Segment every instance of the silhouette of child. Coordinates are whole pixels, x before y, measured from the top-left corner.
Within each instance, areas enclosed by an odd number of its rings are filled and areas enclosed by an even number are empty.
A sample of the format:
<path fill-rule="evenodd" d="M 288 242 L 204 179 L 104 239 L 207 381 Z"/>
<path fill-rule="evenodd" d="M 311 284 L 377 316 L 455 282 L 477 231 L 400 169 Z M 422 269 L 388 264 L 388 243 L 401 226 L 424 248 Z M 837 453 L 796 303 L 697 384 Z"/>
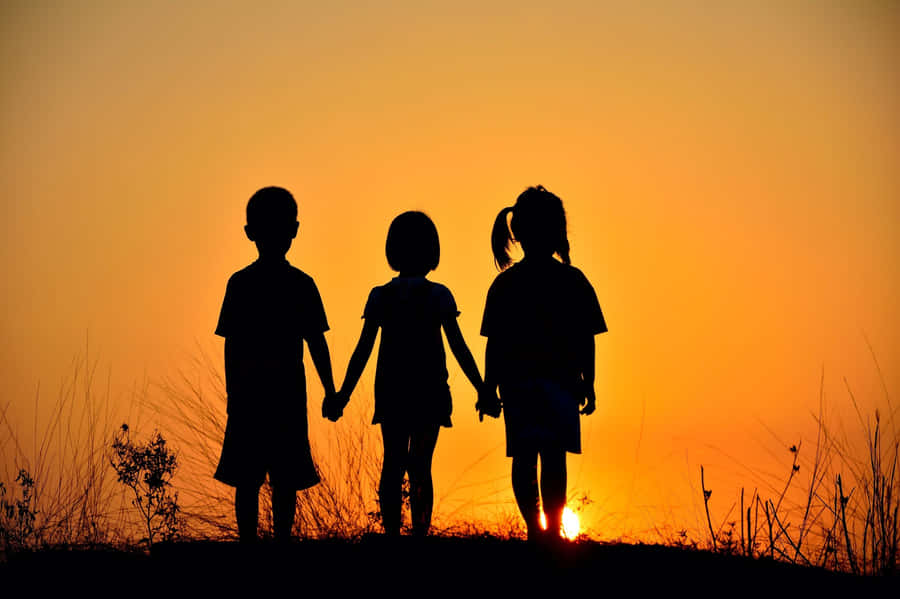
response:
<path fill-rule="evenodd" d="M 297 204 L 289 191 L 276 187 L 266 187 L 256 192 L 247 203 L 245 234 L 257 247 L 259 259 L 229 278 L 215 334 L 225 338 L 225 366 L 228 414 L 224 441 L 215 479 L 235 487 L 235 509 L 240 541 L 253 542 L 257 536 L 259 490 L 268 472 L 271 486 L 274 532 L 276 540 L 285 541 L 290 538 L 295 512 L 297 491 L 316 485 L 319 479 L 310 451 L 306 406 L 306 383 L 303 362 L 304 339 L 327 396 L 335 394 L 329 352 L 324 333 L 329 329 L 320 295 L 312 278 L 290 264 L 285 257 L 298 231 Z"/>
<path fill-rule="evenodd" d="M 486 337 L 485 374 L 486 399 L 495 396 L 498 385 L 504 417 L 507 456 L 512 458 L 512 487 L 531 540 L 558 540 L 567 486 L 566 453 L 581 453 L 579 412 L 588 416 L 595 410 L 594 377 L 595 348 L 593 336 L 608 330 L 594 290 L 581 271 L 570 265 L 565 213 L 561 200 L 542 186 L 525 189 L 512 207 L 504 208 L 496 218 L 491 235 L 492 249 L 500 273 L 489 288 L 480 334 Z M 525 257 L 513 265 L 509 252 L 511 242 L 519 242 Z M 541 503 L 548 523 L 546 537 L 540 527 Z M 537 475 L 538 457 L 541 465 L 540 486 Z"/>
<path fill-rule="evenodd" d="M 405 473 L 409 474 L 411 515 L 414 535 L 425 536 L 430 528 L 433 504 L 432 459 L 441 425 L 450 428 L 452 406 L 441 329 L 445 333 L 450 348 L 470 382 L 480 391 L 483 384 L 478 368 L 462 336 L 457 322 L 458 310 L 453 296 L 447 287 L 427 280 L 426 275 L 438 266 L 440 254 L 438 233 L 432 220 L 422 212 L 409 211 L 398 215 L 390 225 L 386 242 L 386 255 L 389 264 L 399 275 L 386 284 L 371 290 L 363 314 L 364 322 L 359 341 L 351 357 L 343 384 L 335 402 L 331 402 L 323 411 L 332 421 L 338 419 L 367 363 L 380 327 L 381 333 L 375 380 L 375 408 L 372 423 L 381 425 L 384 454 L 379 490 L 379 498 L 384 530 L 387 535 L 398 535 L 401 527 L 402 485 Z"/>

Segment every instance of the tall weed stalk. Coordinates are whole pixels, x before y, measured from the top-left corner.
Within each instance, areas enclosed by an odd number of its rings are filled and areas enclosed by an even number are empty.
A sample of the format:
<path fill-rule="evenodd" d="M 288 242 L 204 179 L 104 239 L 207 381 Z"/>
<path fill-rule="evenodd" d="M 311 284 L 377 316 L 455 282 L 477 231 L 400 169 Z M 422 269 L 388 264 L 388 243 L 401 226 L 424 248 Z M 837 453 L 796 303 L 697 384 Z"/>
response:
<path fill-rule="evenodd" d="M 786 448 L 791 457 L 784 486 L 773 496 L 764 496 L 755 488 L 745 504 L 745 488 L 740 489 L 739 517 L 731 520 L 735 504 L 730 507 L 716 527 L 710 514 L 711 490 L 706 487 L 704 471 L 701 465 L 701 484 L 709 534 L 708 545 L 711 550 L 757 557 L 764 556 L 788 562 L 867 575 L 895 575 L 900 569 L 900 475 L 900 436 L 895 419 L 896 413 L 886 389 L 884 398 L 889 416 L 883 419 L 880 410 L 874 409 L 874 419 L 864 415 L 846 379 L 845 385 L 860 427 L 855 436 L 848 436 L 842 427 L 831 427 L 825 417 L 824 391 L 820 390 L 815 445 L 811 459 L 804 459 L 800 442 Z M 734 527 L 740 522 L 738 543 L 733 542 Z"/>
<path fill-rule="evenodd" d="M 105 388 L 98 388 L 97 363 L 86 358 L 73 360 L 71 375 L 62 385 L 46 419 L 41 416 L 41 389 L 35 393 L 31 439 L 23 439 L 19 433 L 21 423 L 12 421 L 9 402 L 0 408 L 0 485 L 4 510 L 0 508 L 0 552 L 38 549 L 50 546 L 68 546 L 89 547 L 118 544 L 127 539 L 131 531 L 122 489 L 117 486 L 114 472 L 109 468 L 107 446 L 109 431 L 114 430 L 108 379 Z"/>

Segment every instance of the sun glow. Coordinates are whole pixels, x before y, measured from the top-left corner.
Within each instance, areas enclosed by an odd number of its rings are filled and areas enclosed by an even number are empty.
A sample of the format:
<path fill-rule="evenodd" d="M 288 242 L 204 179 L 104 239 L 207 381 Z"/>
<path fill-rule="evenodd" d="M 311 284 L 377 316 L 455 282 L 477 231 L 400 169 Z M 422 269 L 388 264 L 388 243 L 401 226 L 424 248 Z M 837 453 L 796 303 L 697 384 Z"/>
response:
<path fill-rule="evenodd" d="M 568 507 L 566 507 L 563 512 L 562 525 L 562 531 L 563 535 L 566 539 L 573 540 L 577 537 L 580 531 L 580 521 L 578 515 Z"/>
<path fill-rule="evenodd" d="M 569 540 L 574 540 L 580 532 L 580 521 L 577 514 L 567 506 L 564 509 L 562 520 L 562 528 L 561 532 L 563 537 Z M 546 530 L 547 526 L 547 522 L 545 514 L 541 511 L 540 518 L 540 524 L 542 528 Z"/>

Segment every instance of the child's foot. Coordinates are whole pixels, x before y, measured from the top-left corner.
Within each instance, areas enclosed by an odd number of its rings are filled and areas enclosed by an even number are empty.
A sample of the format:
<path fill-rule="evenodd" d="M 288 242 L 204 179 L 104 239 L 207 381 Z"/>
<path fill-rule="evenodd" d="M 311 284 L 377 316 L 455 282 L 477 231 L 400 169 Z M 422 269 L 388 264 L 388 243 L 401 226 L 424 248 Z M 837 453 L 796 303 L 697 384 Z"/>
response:
<path fill-rule="evenodd" d="M 564 542 L 564 538 L 559 534 L 553 534 L 550 529 L 536 528 L 528 530 L 528 542 L 537 546 L 551 549 L 559 546 Z"/>
<path fill-rule="evenodd" d="M 542 543 L 546 536 L 546 531 L 538 526 L 539 527 L 532 527 L 528 528 L 527 533 L 527 539 L 529 543 Z"/>
<path fill-rule="evenodd" d="M 257 534 L 253 533 L 254 534 L 244 533 L 240 533 L 238 539 L 240 545 L 245 546 L 249 546 L 256 545 L 259 540 Z"/>

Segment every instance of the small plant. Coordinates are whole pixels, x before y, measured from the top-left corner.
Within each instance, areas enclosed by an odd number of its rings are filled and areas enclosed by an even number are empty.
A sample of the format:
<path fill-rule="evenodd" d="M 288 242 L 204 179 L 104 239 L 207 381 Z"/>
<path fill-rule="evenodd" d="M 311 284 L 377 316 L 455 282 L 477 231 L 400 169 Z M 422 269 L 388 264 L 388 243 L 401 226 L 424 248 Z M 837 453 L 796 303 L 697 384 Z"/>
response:
<path fill-rule="evenodd" d="M 21 491 L 21 498 L 11 501 L 6 498 L 6 487 L 0 482 L 0 538 L 4 550 L 22 549 L 31 546 L 35 536 L 35 523 L 37 512 L 33 505 L 34 480 L 27 470 L 20 469 L 15 480 Z"/>
<path fill-rule="evenodd" d="M 118 481 L 131 489 L 134 495 L 132 502 L 140 514 L 142 524 L 146 530 L 146 537 L 139 541 L 146 543 L 149 550 L 155 539 L 170 540 L 178 536 L 180 527 L 178 499 L 178 493 L 170 493 L 172 477 L 177 467 L 176 456 L 170 452 L 162 435 L 157 432 L 151 440 L 143 444 L 132 441 L 128 425 L 123 423 L 112 443 L 113 455 L 111 462 L 117 474 Z"/>

